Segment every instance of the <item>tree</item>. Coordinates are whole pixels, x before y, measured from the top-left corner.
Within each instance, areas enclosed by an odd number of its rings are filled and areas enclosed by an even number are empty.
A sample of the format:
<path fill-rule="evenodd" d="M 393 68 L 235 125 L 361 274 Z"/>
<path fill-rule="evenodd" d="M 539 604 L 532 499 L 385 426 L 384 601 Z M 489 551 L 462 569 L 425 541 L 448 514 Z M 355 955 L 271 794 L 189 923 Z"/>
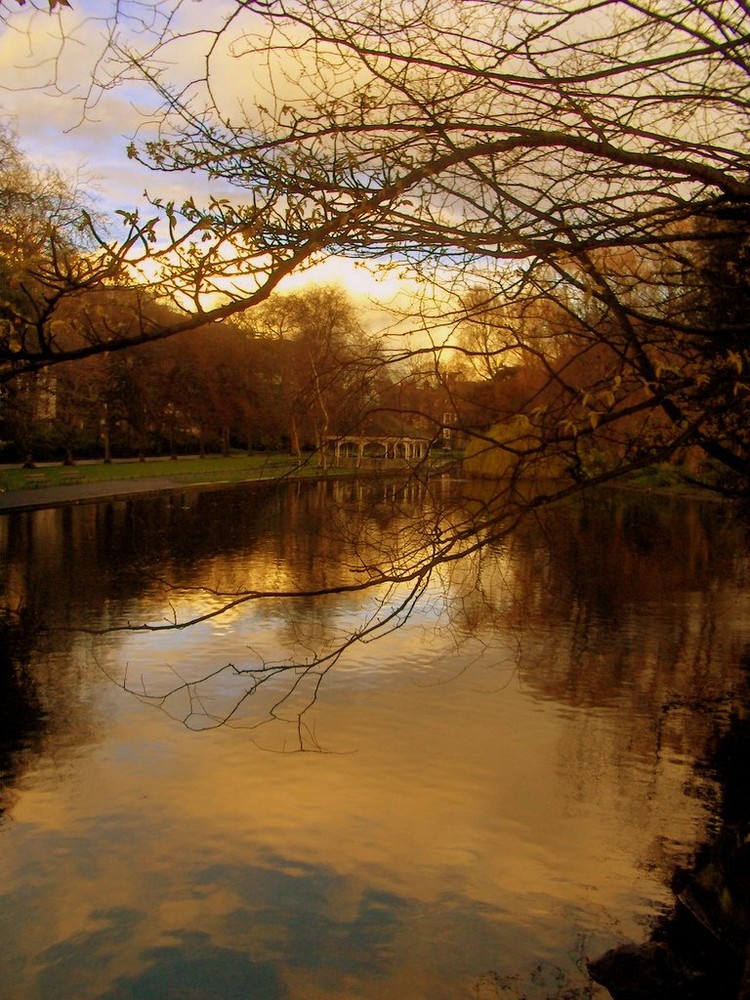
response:
<path fill-rule="evenodd" d="M 146 214 L 122 210 L 126 234 L 116 245 L 89 227 L 95 250 L 67 281 L 78 292 L 102 282 L 140 279 L 172 312 L 151 324 L 139 319 L 131 336 L 87 338 L 82 353 L 165 337 L 256 309 L 288 275 L 332 253 L 368 258 L 419 278 L 431 294 L 413 305 L 412 327 L 425 336 L 391 352 L 393 364 L 426 358 L 450 393 L 440 362 L 447 351 L 470 356 L 474 364 L 492 362 L 498 348 L 490 342 L 469 347 L 452 333 L 466 324 L 502 321 L 513 336 L 499 348 L 520 367 L 512 407 L 498 390 L 498 417 L 523 412 L 525 429 L 514 437 L 485 425 L 472 430 L 477 449 L 513 457 L 513 470 L 469 520 L 438 530 L 420 557 L 367 567 L 368 582 L 409 581 L 418 589 L 433 568 L 503 535 L 528 509 L 694 447 L 746 484 L 750 449 L 746 426 L 748 347 L 743 270 L 747 236 L 750 15 L 740 0 L 578 0 L 424 0 L 418 5 L 350 0 L 238 0 L 205 12 L 198 31 L 184 3 L 143 1 L 135 35 L 123 16 L 88 93 L 89 108 L 119 82 L 142 83 L 155 103 L 127 153 L 159 174 L 198 178 L 211 193 L 176 202 L 153 197 Z M 560 471 L 556 484 L 532 489 L 518 487 L 541 467 Z M 55 353 L 43 345 L 18 362 L 28 370 L 55 363 Z M 225 61 L 233 59 L 231 80 L 254 81 L 252 94 L 230 86 Z M 739 303 L 717 320 L 718 302 Z"/>
<path fill-rule="evenodd" d="M 382 356 L 360 325 L 353 303 L 341 288 L 331 285 L 310 287 L 299 292 L 275 295 L 250 314 L 251 329 L 256 339 L 267 343 L 270 350 L 266 359 L 264 379 L 275 390 L 280 424 L 285 428 L 293 453 L 300 459 L 303 447 L 313 447 L 325 462 L 326 442 L 329 437 L 350 432 L 358 426 L 372 401 L 371 385 L 375 372 L 383 363 Z"/>
<path fill-rule="evenodd" d="M 87 195 L 77 184 L 68 181 L 52 168 L 35 168 L 21 151 L 17 137 L 5 124 L 0 130 L 0 385 L 24 375 L 33 375 L 54 364 L 103 352 L 108 341 L 131 340 L 134 321 L 139 334 L 143 334 L 142 295 L 135 291 L 130 298 L 131 314 L 126 338 L 121 335 L 120 316 L 111 323 L 102 312 L 102 299 L 118 274 L 117 251 L 97 252 L 91 229 L 97 219 Z"/>
<path fill-rule="evenodd" d="M 694 310 L 679 309 L 676 279 L 709 297 L 698 260 L 733 227 L 736 240 L 745 239 L 741 207 L 748 199 L 747 153 L 740 140 L 747 119 L 747 12 L 732 0 L 633 4 L 624 0 L 568 5 L 547 2 L 426 0 L 417 20 L 398 5 L 281 0 L 272 4 L 247 0 L 229 5 L 201 24 L 207 43 L 195 76 L 170 80 L 163 66 L 196 42 L 182 4 L 153 5 L 150 34 L 139 17 L 140 41 L 128 38 L 125 18 L 90 92 L 92 99 L 119 80 L 139 77 L 162 104 L 152 134 L 130 145 L 128 154 L 161 172 L 202 174 L 223 192 L 206 203 L 153 201 L 154 219 L 124 211 L 129 236 L 116 247 L 99 240 L 122 274 L 138 268 L 150 257 L 153 291 L 183 310 L 167 330 L 140 330 L 138 337 L 161 336 L 237 313 L 266 299 L 286 274 L 328 252 L 367 256 L 412 268 L 457 296 L 451 321 L 447 305 L 427 323 L 457 322 L 469 289 L 480 287 L 500 309 L 532 302 L 568 312 L 580 335 L 608 341 L 676 429 L 666 449 L 692 440 L 741 475 L 748 461 L 744 449 L 712 432 L 706 408 L 686 411 L 652 340 L 701 336 Z M 251 103 L 229 88 L 212 87 L 228 57 L 245 66 L 268 66 Z M 652 263 L 662 278 L 648 286 L 636 272 L 612 274 L 601 264 L 627 251 Z M 728 390 L 744 400 L 744 360 Z M 26 364 L 49 364 L 55 359 L 37 352 Z M 595 419 L 615 423 L 617 410 L 609 407 Z"/>
<path fill-rule="evenodd" d="M 46 0 L 43 4 L 43 9 L 46 8 L 51 13 L 58 7 L 72 7 L 70 0 Z M 11 0 L 18 6 L 23 7 L 27 5 L 27 0 Z M 3 13 L 2 9 L 5 5 L 5 0 L 0 0 L 0 19 L 2 19 Z"/>
<path fill-rule="evenodd" d="M 737 474 L 745 473 L 748 455 L 741 439 L 727 439 L 728 414 L 716 425 L 714 406 L 699 384 L 715 386 L 717 359 L 700 352 L 712 335 L 690 303 L 712 296 L 702 261 L 730 238 L 744 242 L 748 155 L 740 138 L 747 123 L 748 14 L 740 2 L 694 0 L 684 3 L 580 2 L 576 7 L 550 2 L 425 0 L 417 18 L 400 5 L 283 0 L 232 4 L 206 29 L 207 49 L 194 78 L 171 82 L 156 62 L 178 52 L 189 28 L 176 4 L 168 23 L 137 49 L 121 40 L 117 49 L 122 77 L 140 76 L 163 103 L 154 134 L 132 144 L 128 153 L 159 172 L 203 173 L 230 194 L 203 205 L 153 203 L 169 232 L 170 262 L 160 250 L 162 292 L 198 305 L 204 316 L 225 316 L 263 300 L 284 275 L 325 251 L 375 258 L 413 269 L 456 297 L 454 320 L 469 290 L 480 286 L 497 306 L 566 313 L 581 354 L 602 342 L 619 365 L 606 385 L 599 376 L 583 408 L 588 430 L 571 414 L 568 441 L 617 422 L 635 406 L 662 411 L 671 427 L 653 456 L 695 443 Z M 246 104 L 236 92 L 211 86 L 230 50 L 239 67 L 263 60 L 268 69 L 267 93 Z M 721 363 L 724 409 L 744 406 L 746 358 L 723 353 Z M 203 306 L 211 292 L 224 294 L 219 307 Z M 633 382 L 643 386 L 650 400 L 634 400 Z M 543 345 L 526 343 L 548 364 Z M 549 377 L 564 390 L 564 378 L 558 369 Z M 426 322 L 446 322 L 447 307 Z M 228 285 L 242 272 L 246 288 Z"/>

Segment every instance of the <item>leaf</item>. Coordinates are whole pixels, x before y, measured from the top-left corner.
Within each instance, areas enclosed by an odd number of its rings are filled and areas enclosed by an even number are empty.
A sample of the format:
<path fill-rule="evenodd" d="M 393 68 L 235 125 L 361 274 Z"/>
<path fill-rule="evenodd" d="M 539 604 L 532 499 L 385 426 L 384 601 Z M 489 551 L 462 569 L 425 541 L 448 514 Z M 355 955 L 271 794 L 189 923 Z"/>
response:
<path fill-rule="evenodd" d="M 743 360 L 740 354 L 734 351 L 730 350 L 727 355 L 727 358 L 732 365 L 733 365 L 738 373 L 742 373 L 743 364 Z"/>

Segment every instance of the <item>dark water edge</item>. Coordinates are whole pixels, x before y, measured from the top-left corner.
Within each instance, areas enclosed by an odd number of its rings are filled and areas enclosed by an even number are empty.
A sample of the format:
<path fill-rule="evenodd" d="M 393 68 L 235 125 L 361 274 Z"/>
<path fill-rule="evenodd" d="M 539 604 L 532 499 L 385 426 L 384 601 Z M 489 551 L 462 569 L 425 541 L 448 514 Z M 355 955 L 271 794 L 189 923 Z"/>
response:
<path fill-rule="evenodd" d="M 657 921 L 646 942 L 617 946 L 588 964 L 593 979 L 607 987 L 614 1000 L 679 1000 L 686 997 L 698 1000 L 745 1000 L 750 994 L 750 774 L 746 765 L 750 759 L 750 721 L 745 712 L 732 710 L 726 730 L 716 739 L 714 749 L 699 766 L 720 788 L 720 799 L 705 841 L 696 847 L 694 864 L 689 868 L 677 868 L 672 876 L 673 908 Z"/>

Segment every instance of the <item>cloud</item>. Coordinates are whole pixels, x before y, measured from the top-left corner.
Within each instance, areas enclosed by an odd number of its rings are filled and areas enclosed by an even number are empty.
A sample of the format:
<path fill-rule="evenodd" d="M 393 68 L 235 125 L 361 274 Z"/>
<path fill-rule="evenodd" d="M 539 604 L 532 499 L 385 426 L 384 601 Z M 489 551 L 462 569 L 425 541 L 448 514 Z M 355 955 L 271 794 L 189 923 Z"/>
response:
<path fill-rule="evenodd" d="M 158 99 L 148 87 L 132 79 L 107 90 L 90 90 L 95 74 L 106 77 L 115 67 L 104 59 L 108 33 L 114 31 L 113 4 L 99 0 L 78 0 L 73 10 L 65 9 L 53 15 L 23 7 L 8 14 L 0 42 L 0 114 L 13 119 L 23 151 L 36 163 L 53 165 L 94 195 L 100 211 L 113 219 L 116 209 L 149 211 L 143 194 L 180 203 L 192 195 L 199 204 L 211 195 L 238 198 L 238 190 L 225 182 L 209 180 L 205 174 L 154 172 L 126 155 L 132 137 L 153 134 Z M 241 55 L 268 26 L 250 15 L 233 26 L 216 49 L 212 64 L 212 81 L 224 107 L 241 116 L 243 107 L 251 116 L 257 102 L 269 104 L 289 99 L 288 91 L 300 78 L 285 77 L 283 45 L 274 58 L 273 68 L 259 59 Z M 373 264 L 333 255 L 285 279 L 279 290 L 291 291 L 309 283 L 342 285 L 362 309 L 368 327 L 376 332 L 404 328 L 399 315 L 407 312 L 417 293 L 416 285 Z M 208 29 L 215 26 L 236 6 L 219 0 L 210 4 L 186 3 L 179 7 L 180 23 L 172 25 L 175 32 L 190 32 L 164 49 L 164 68 L 171 83 L 184 87 L 200 74 Z M 146 30 L 135 32 L 136 20 L 126 18 L 131 5 L 126 2 L 119 7 L 124 13 L 121 40 L 144 49 L 154 37 Z M 150 7 L 142 2 L 131 7 L 143 18 L 151 8 L 159 28 L 159 2 Z M 161 6 L 166 12 L 174 5 L 165 2 Z"/>

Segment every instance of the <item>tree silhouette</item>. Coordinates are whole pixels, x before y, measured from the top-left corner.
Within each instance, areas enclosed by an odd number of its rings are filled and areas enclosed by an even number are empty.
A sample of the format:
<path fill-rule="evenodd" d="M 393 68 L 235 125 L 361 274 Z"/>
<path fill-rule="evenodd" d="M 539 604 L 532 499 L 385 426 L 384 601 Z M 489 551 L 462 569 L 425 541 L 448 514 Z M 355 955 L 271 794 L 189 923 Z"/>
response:
<path fill-rule="evenodd" d="M 204 190 L 180 201 L 155 197 L 140 211 L 122 210 L 123 238 L 106 239 L 95 220 L 86 225 L 93 250 L 66 267 L 48 254 L 38 280 L 47 281 L 39 341 L 14 358 L 17 372 L 207 326 L 262 306 L 287 275 L 333 254 L 367 259 L 421 280 L 425 293 L 409 309 L 410 338 L 389 346 L 388 360 L 398 374 L 413 365 L 429 369 L 447 404 L 419 415 L 432 420 L 435 441 L 459 418 L 462 401 L 446 362 L 463 356 L 486 376 L 491 411 L 483 424 L 464 422 L 470 440 L 467 472 L 503 472 L 468 510 L 418 526 L 392 551 L 362 549 L 356 591 L 384 585 L 422 586 L 433 571 L 505 537 L 522 517 L 552 502 L 653 463 L 691 454 L 691 462 L 718 468 L 717 488 L 745 490 L 749 471 L 746 240 L 750 155 L 747 148 L 749 16 L 743 2 L 583 0 L 575 6 L 539 0 L 424 0 L 417 13 L 409 6 L 337 0 L 244 0 L 203 14 L 198 28 L 183 3 L 143 1 L 136 21 L 108 7 L 102 43 L 106 51 L 87 87 L 83 113 L 122 83 L 150 97 L 150 114 L 128 147 L 127 155 L 163 176 L 197 177 Z M 170 306 L 162 312 L 141 308 L 127 332 L 93 330 L 62 350 L 47 334 L 61 295 L 80 295 L 103 282 L 119 282 Z M 227 602 L 268 598 L 253 590 L 225 596 Z"/>
<path fill-rule="evenodd" d="M 117 245 L 92 231 L 99 247 L 82 273 L 67 273 L 66 282 L 79 288 L 117 276 L 144 282 L 176 311 L 165 323 L 140 325 L 127 341 L 166 336 L 256 307 L 293 271 L 332 253 L 368 258 L 414 273 L 431 286 L 434 308 L 415 303 L 413 321 L 429 336 L 417 350 L 442 357 L 447 344 L 481 368 L 501 363 L 507 351 L 535 356 L 559 396 L 532 424 L 541 444 L 575 463 L 580 441 L 626 428 L 634 413 L 655 413 L 659 428 L 647 445 L 652 460 L 694 445 L 741 478 L 748 472 L 748 442 L 740 425 L 747 392 L 744 308 L 722 317 L 723 333 L 717 337 L 717 302 L 743 299 L 748 162 L 742 135 L 748 119 L 748 13 L 740 3 L 580 3 L 573 11 L 555 3 L 426 1 L 415 18 L 397 6 L 282 0 L 237 3 L 203 21 L 197 36 L 181 4 L 144 5 L 135 36 L 125 14 L 110 13 L 107 54 L 89 85 L 91 101 L 119 83 L 142 84 L 159 107 L 128 148 L 128 155 L 161 174 L 197 174 L 223 193 L 203 201 L 152 199 L 146 214 L 121 212 L 127 235 Z M 477 298 L 514 325 L 511 339 L 455 342 L 443 332 L 468 321 L 482 327 Z M 217 85 L 230 60 L 234 79 L 253 79 L 252 93 Z M 20 370 L 55 362 L 53 350 L 29 352 Z M 127 346 L 124 337 L 80 346 L 82 352 Z M 581 372 L 597 352 L 591 378 L 565 379 L 571 366 Z M 180 78 L 164 67 L 185 52 Z M 616 473 L 645 457 L 629 452 Z M 47 280 L 60 288 L 60 267 Z"/>

